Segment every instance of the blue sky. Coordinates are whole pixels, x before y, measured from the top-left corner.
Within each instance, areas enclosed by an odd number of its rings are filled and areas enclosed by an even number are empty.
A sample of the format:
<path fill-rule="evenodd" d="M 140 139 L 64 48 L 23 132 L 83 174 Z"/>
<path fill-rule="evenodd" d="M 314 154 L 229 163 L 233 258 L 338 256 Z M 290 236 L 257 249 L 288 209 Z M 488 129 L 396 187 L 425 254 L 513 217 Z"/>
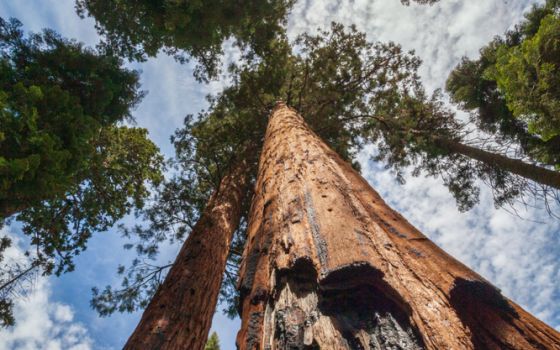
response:
<path fill-rule="evenodd" d="M 552 326 L 560 330 L 560 225 L 539 210 L 519 208 L 521 216 L 540 222 L 526 220 L 494 208 L 489 191 L 483 190 L 481 204 L 467 214 L 458 212 L 455 203 L 438 178 L 410 178 L 405 186 L 398 185 L 391 174 L 368 159 L 375 150 L 368 148 L 358 156 L 364 168 L 363 174 L 388 202 L 443 248 L 501 288 L 503 293 Z M 371 40 L 396 41 L 408 49 L 414 49 L 424 62 L 421 71 L 423 81 L 430 90 L 442 87 L 449 72 L 463 55 L 476 57 L 479 48 L 491 39 L 516 24 L 535 1 L 523 0 L 442 0 L 441 4 L 430 7 L 413 6 L 404 9 L 398 0 L 299 0 L 289 18 L 289 32 L 291 37 L 303 32 L 326 26 L 333 20 L 348 24 L 355 23 Z M 130 262 L 131 255 L 122 249 L 123 242 L 115 230 L 94 236 L 86 252 L 78 258 L 76 271 L 59 278 L 38 278 L 34 290 L 16 306 L 18 324 L 13 330 L 0 330 L 0 349 L 120 349 L 137 322 L 140 314 L 117 314 L 108 318 L 99 318 L 89 307 L 90 287 L 119 283 L 115 272 L 118 264 Z M 218 81 L 205 85 L 196 83 L 192 76 L 192 66 L 178 64 L 164 55 L 142 64 L 132 64 L 133 68 L 142 70 L 141 83 L 148 94 L 135 113 L 138 125 L 149 129 L 152 138 L 167 156 L 173 155 L 168 136 L 181 124 L 185 114 L 196 113 L 206 106 L 204 95 L 221 90 L 224 82 Z M 0 17 L 17 17 L 23 22 L 26 30 L 38 31 L 46 27 L 54 29 L 64 36 L 94 45 L 98 40 L 92 19 L 81 20 L 75 13 L 73 0 L 0 0 Z M 223 350 L 233 349 L 238 321 L 229 321 L 218 311 L 212 327 L 219 332 Z M 179 247 L 164 247 L 161 260 L 173 260 Z M 23 245 L 17 225 L 2 229 Z M 10 251 L 12 257 L 20 257 L 21 251 L 15 248 Z"/>

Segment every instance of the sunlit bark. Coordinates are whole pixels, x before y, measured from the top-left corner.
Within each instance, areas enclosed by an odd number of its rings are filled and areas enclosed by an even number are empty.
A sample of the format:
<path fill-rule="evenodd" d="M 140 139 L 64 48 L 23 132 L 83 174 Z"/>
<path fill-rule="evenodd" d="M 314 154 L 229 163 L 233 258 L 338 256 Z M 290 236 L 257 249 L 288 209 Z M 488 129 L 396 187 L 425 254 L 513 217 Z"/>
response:
<path fill-rule="evenodd" d="M 240 220 L 242 200 L 247 190 L 247 175 L 248 169 L 245 162 L 239 162 L 228 175 L 223 178 L 217 191 L 213 194 L 200 218 L 182 247 L 176 260 L 163 283 L 144 312 L 140 322 L 124 348 L 133 350 L 148 349 L 182 349 L 203 350 L 205 345 L 215 310 L 232 238 Z"/>
<path fill-rule="evenodd" d="M 560 334 L 519 307 L 483 278 L 444 252 L 387 205 L 363 178 L 317 137 L 294 110 L 280 103 L 271 115 L 263 149 L 253 203 L 251 208 L 247 242 L 240 274 L 242 328 L 238 334 L 237 343 L 240 350 L 315 349 L 560 349 Z"/>

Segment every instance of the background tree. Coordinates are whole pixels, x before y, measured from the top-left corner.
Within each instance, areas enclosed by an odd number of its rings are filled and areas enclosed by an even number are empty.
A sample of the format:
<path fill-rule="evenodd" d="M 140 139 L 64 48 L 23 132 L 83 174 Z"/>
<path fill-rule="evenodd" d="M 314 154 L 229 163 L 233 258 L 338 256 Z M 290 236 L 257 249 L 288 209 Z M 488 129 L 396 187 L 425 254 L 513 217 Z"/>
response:
<path fill-rule="evenodd" d="M 3 18 L 0 22 L 1 86 L 0 97 L 2 126 L 0 144 L 0 169 L 2 173 L 0 199 L 0 217 L 5 218 L 25 208 L 61 194 L 75 182 L 74 176 L 81 169 L 87 166 L 88 156 L 95 153 L 92 140 L 98 135 L 101 129 L 131 117 L 130 112 L 143 95 L 138 89 L 138 73 L 121 68 L 120 59 L 84 48 L 81 44 L 63 39 L 52 31 L 45 30 L 43 34 L 34 34 L 24 38 L 20 23 L 14 19 L 6 22 Z"/>
<path fill-rule="evenodd" d="M 263 54 L 269 42 L 281 31 L 288 12 L 295 0 L 272 0 L 262 1 L 256 0 L 244 1 L 242 5 L 237 1 L 212 0 L 208 1 L 142 0 L 108 1 L 98 0 L 76 0 L 77 11 L 82 17 L 86 15 L 93 16 L 97 22 L 97 29 L 106 39 L 105 46 L 112 51 L 130 59 L 143 60 L 147 57 L 154 57 L 161 50 L 174 56 L 181 61 L 185 61 L 192 56 L 201 64 L 196 76 L 200 79 L 217 76 L 219 65 L 219 58 L 222 52 L 222 44 L 226 39 L 234 38 L 240 47 L 248 48 L 251 53 Z"/>
<path fill-rule="evenodd" d="M 208 341 L 204 349 L 205 350 L 220 350 L 219 340 L 218 336 L 216 332 L 213 332 Z"/>
<path fill-rule="evenodd" d="M 478 203 L 479 187 L 478 180 L 485 182 L 493 190 L 495 206 L 504 206 L 513 205 L 517 199 L 523 200 L 532 199 L 537 204 L 544 204 L 551 214 L 556 215 L 549 205 L 555 205 L 558 201 L 557 192 L 560 187 L 560 173 L 540 165 L 536 165 L 529 161 L 513 158 L 501 148 L 496 146 L 488 138 L 481 140 L 472 137 L 473 130 L 457 119 L 454 113 L 445 106 L 437 93 L 429 99 L 422 87 L 418 86 L 408 94 L 394 95 L 378 101 L 371 108 L 371 113 L 367 114 L 363 125 L 364 137 L 373 142 L 377 142 L 378 152 L 376 159 L 383 160 L 396 171 L 398 179 L 404 180 L 402 171 L 414 165 L 413 175 L 417 176 L 424 172 L 430 176 L 440 176 L 457 201 L 460 210 L 468 210 Z"/>
<path fill-rule="evenodd" d="M 559 63 L 557 59 L 559 15 L 560 1 L 549 0 L 544 5 L 536 6 L 526 15 L 526 19 L 503 37 L 497 37 L 480 51 L 480 58 L 476 60 L 464 58 L 449 76 L 446 87 L 452 98 L 462 109 L 469 112 L 475 125 L 483 131 L 496 135 L 501 143 L 507 146 L 511 143 L 518 147 L 513 147 L 519 157 L 527 157 L 532 161 L 558 167 L 560 163 L 560 137 L 557 130 L 558 126 L 557 113 L 553 111 L 559 100 L 557 87 Z"/>
<path fill-rule="evenodd" d="M 30 246 L 25 263 L 4 261 L 0 278 L 0 298 L 4 304 L 9 304 L 32 273 L 59 274 L 73 270 L 73 257 L 83 251 L 93 232 L 106 230 L 132 210 L 141 208 L 149 194 L 148 185 L 161 182 L 162 158 L 157 147 L 149 140 L 145 129 L 118 126 L 125 120 L 132 121 L 131 112 L 143 95 L 138 89 L 138 74 L 122 68 L 119 58 L 85 48 L 81 44 L 64 39 L 49 30 L 25 37 L 17 20 L 7 21 L 0 19 L 0 91 L 1 103 L 0 116 L 2 138 L 0 142 L 0 213 L 2 221 L 15 214 L 22 225 L 22 232 L 30 237 Z"/>

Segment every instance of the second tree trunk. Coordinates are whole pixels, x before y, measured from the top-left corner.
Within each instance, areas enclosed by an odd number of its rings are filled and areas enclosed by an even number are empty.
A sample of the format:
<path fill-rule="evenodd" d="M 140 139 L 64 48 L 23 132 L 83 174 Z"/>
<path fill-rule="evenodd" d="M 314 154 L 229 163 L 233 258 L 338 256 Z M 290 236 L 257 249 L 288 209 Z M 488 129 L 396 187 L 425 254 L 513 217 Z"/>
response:
<path fill-rule="evenodd" d="M 124 348 L 133 350 L 148 349 L 156 349 L 165 350 L 178 349 L 203 350 L 205 345 L 215 309 L 232 238 L 240 220 L 242 199 L 247 189 L 247 175 L 248 169 L 245 162 L 239 162 L 221 181 L 220 186 L 211 197 L 199 220 L 185 242 L 168 274 L 144 312 L 140 322 Z"/>

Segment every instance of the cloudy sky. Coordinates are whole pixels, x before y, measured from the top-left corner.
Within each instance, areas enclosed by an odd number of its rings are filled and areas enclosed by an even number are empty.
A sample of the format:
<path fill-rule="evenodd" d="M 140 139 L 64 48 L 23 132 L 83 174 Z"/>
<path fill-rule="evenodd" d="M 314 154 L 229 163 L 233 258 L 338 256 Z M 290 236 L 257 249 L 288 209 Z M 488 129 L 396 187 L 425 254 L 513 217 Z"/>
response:
<path fill-rule="evenodd" d="M 460 213 L 439 179 L 427 178 L 409 178 L 405 186 L 398 185 L 391 174 L 383 169 L 383 165 L 369 161 L 370 149 L 360 154 L 365 176 L 390 204 L 443 248 L 491 281 L 507 296 L 560 331 L 560 225 L 540 211 L 519 208 L 521 218 L 494 208 L 488 191 L 482 191 L 481 204 L 468 213 Z M 405 49 L 414 49 L 424 62 L 420 73 L 429 90 L 442 87 L 449 72 L 462 56 L 476 57 L 479 48 L 493 37 L 512 27 L 536 1 L 524 0 L 443 0 L 440 5 L 403 7 L 398 0 L 299 0 L 292 12 L 289 21 L 290 36 L 326 26 L 333 20 L 347 24 L 355 23 L 372 40 L 399 42 Z M 78 258 L 76 271 L 59 278 L 37 278 L 34 290 L 16 304 L 17 326 L 9 330 L 0 330 L 0 349 L 120 349 L 139 319 L 140 314 L 117 314 L 108 318 L 99 318 L 89 307 L 90 287 L 117 283 L 116 270 L 118 264 L 129 262 L 131 256 L 121 249 L 123 242 L 116 231 L 97 234 L 91 241 L 87 251 Z M 200 85 L 193 80 L 191 66 L 178 64 L 168 57 L 162 56 L 144 63 L 130 66 L 142 70 L 142 86 L 149 93 L 135 113 L 139 126 L 148 128 L 153 139 L 168 156 L 173 155 L 168 136 L 180 125 L 185 114 L 197 112 L 206 106 L 204 95 L 221 90 L 222 82 Z M 17 17 L 23 22 L 26 30 L 38 31 L 47 26 L 66 36 L 94 46 L 98 40 L 92 19 L 82 20 L 75 14 L 73 0 L 0 0 L 0 17 Z M 224 350 L 234 349 L 234 340 L 238 324 L 217 313 L 212 327 L 219 333 Z M 17 226 L 3 228 L 4 233 L 11 235 L 18 244 L 8 253 L 15 259 L 19 258 L 26 243 Z M 162 259 L 173 260 L 179 247 L 168 247 L 164 252 Z"/>

